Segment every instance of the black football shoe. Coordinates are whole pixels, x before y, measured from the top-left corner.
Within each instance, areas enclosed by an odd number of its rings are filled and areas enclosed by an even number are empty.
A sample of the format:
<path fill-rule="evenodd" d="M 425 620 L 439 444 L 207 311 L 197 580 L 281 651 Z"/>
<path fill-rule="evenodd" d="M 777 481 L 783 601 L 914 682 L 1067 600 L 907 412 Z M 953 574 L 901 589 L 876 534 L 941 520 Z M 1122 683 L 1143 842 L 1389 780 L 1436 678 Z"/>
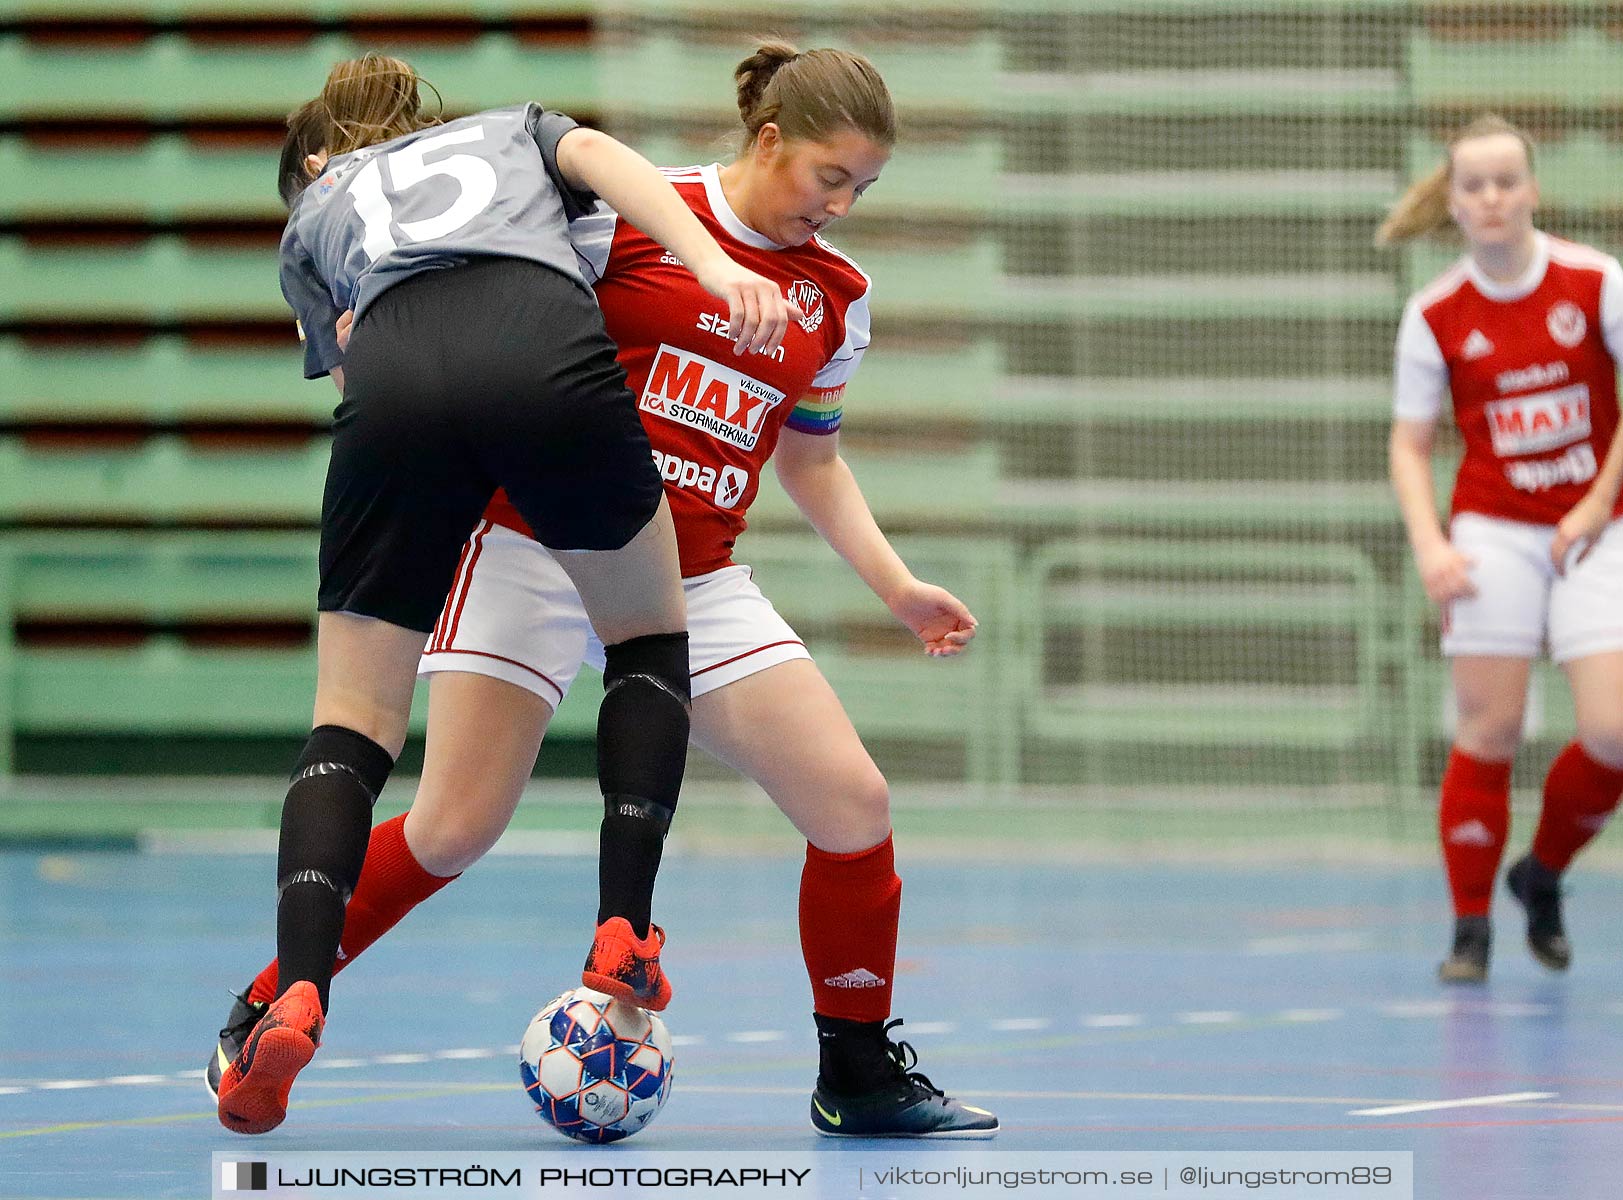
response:
<path fill-rule="evenodd" d="M 225 1026 L 220 1030 L 216 1051 L 211 1057 L 205 1070 L 205 1083 L 210 1094 L 218 1103 L 218 1092 L 221 1078 L 224 1072 L 241 1052 L 249 1035 L 269 1006 L 264 1002 L 249 1002 L 248 997 L 250 989 L 246 988 L 242 993 L 234 995 L 234 1003 L 228 1015 Z"/>
<path fill-rule="evenodd" d="M 852 1093 L 833 1090 L 821 1072 L 811 1099 L 810 1115 L 813 1128 L 824 1137 L 891 1138 L 985 1139 L 994 1137 L 1001 1127 L 995 1113 L 959 1102 L 935 1086 L 928 1077 L 916 1071 L 917 1055 L 908 1042 L 889 1040 L 889 1031 L 904 1022 L 897 1018 L 876 1031 L 885 1060 L 875 1087 Z M 832 1023 L 818 1017 L 820 1028 Z"/>

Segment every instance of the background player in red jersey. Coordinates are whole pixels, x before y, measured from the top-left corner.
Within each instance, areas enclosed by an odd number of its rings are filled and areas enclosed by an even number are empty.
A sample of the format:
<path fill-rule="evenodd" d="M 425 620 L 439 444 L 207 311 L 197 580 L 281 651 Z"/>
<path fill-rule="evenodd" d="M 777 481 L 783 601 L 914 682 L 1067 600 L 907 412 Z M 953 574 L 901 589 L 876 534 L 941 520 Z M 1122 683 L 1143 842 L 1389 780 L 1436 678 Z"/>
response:
<path fill-rule="evenodd" d="M 780 284 L 803 311 L 777 354 L 731 355 L 725 317 L 659 245 L 606 209 L 572 223 L 571 234 L 630 378 L 675 517 L 688 610 L 694 742 L 760 784 L 808 840 L 800 897 L 801 938 L 819 1034 L 820 1068 L 810 1114 L 816 1129 L 833 1136 L 990 1137 L 999 1128 L 995 1115 L 951 1100 L 915 1070 L 911 1048 L 888 1038 L 901 886 L 894 869 L 887 784 L 804 646 L 730 553 L 768 457 L 800 510 L 934 656 L 956 655 L 974 636 L 974 617 L 951 593 L 916 579 L 886 542 L 838 450 L 841 394 L 868 344 L 867 276 L 817 236 L 877 179 L 895 140 L 889 91 L 871 64 L 852 54 L 768 44 L 735 71 L 746 147 L 735 163 L 666 172 L 702 223 L 739 261 Z M 500 498 L 468 543 L 456 584 L 423 660 L 432 675 L 427 757 L 420 791 L 409 814 L 376 827 L 351 911 L 340 952 L 345 963 L 492 846 L 511 819 L 552 713 L 584 659 L 600 662 L 602 652 L 568 579 Z M 223 1041 L 277 985 L 272 962 L 233 1011 Z M 645 912 L 631 916 L 632 937 L 651 937 Z"/>
<path fill-rule="evenodd" d="M 1619 522 L 1616 369 L 1623 342 L 1623 270 L 1614 258 L 1538 231 L 1531 222 L 1539 201 L 1531 142 L 1523 132 L 1491 115 L 1475 121 L 1450 143 L 1442 168 L 1409 190 L 1382 225 L 1380 241 L 1395 242 L 1457 223 L 1468 254 L 1409 301 L 1398 337 L 1389 468 L 1426 594 L 1443 609 L 1443 652 L 1450 657 L 1459 721 L 1442 783 L 1439 828 L 1456 917 L 1452 950 L 1438 970 L 1444 982 L 1477 982 L 1486 979 L 1491 942 L 1491 891 L 1508 833 L 1511 766 L 1521 738 L 1531 662 L 1545 644 L 1568 678 L 1576 710 L 1577 738 L 1559 753 L 1545 780 L 1541 815 L 1529 853 L 1510 867 L 1506 885 L 1526 909 L 1528 943 L 1536 959 L 1554 971 L 1567 969 L 1571 952 L 1562 924 L 1559 880 L 1575 855 L 1603 826 L 1623 792 L 1623 526 Z M 1454 486 L 1451 527 L 1445 533 L 1435 511 L 1430 459 L 1443 393 L 1449 393 L 1466 450 Z"/>

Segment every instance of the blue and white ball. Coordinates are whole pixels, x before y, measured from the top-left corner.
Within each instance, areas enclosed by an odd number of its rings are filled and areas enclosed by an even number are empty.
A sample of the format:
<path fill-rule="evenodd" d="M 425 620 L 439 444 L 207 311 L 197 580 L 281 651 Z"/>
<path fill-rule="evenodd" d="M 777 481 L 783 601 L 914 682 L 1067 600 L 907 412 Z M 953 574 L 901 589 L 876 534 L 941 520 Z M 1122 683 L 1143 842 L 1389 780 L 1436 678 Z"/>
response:
<path fill-rule="evenodd" d="M 541 1010 L 531 1022 L 520 1044 L 520 1075 L 540 1117 L 566 1136 L 583 1141 L 606 1144 L 628 1137 L 645 1127 L 661 1109 L 671 1089 L 673 1062 L 670 1035 L 657 1015 L 583 986 L 561 994 Z"/>

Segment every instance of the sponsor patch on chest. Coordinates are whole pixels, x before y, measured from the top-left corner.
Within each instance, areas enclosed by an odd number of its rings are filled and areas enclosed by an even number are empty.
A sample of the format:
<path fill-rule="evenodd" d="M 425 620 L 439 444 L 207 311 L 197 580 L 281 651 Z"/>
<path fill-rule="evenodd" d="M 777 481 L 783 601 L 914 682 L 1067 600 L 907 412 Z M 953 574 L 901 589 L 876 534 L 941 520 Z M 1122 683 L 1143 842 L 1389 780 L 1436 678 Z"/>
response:
<path fill-rule="evenodd" d="M 1589 389 L 1585 383 L 1564 388 L 1491 402 L 1484 407 L 1495 453 L 1502 458 L 1542 452 L 1588 438 L 1591 432 Z"/>
<path fill-rule="evenodd" d="M 785 394 L 738 370 L 687 350 L 660 344 L 638 405 L 641 410 L 696 430 L 741 449 L 754 449 L 767 416 L 783 402 Z"/>

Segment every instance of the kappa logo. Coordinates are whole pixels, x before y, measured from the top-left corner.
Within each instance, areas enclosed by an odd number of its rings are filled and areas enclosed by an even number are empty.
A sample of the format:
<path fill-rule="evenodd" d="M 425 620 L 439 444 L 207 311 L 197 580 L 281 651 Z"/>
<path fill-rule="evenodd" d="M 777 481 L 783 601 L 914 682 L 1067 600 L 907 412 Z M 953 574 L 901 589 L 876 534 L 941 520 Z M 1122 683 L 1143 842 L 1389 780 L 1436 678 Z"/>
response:
<path fill-rule="evenodd" d="M 1535 493 L 1559 486 L 1589 483 L 1596 476 L 1598 469 L 1596 455 L 1591 444 L 1584 442 L 1568 448 L 1564 454 L 1553 459 L 1515 461 L 1506 466 L 1505 473 L 1511 485 L 1519 490 Z"/>
<path fill-rule="evenodd" d="M 1555 390 L 1491 402 L 1484 407 L 1495 453 L 1502 458 L 1543 452 L 1583 440 L 1591 435 L 1590 397 L 1587 384 L 1577 384 Z"/>
<path fill-rule="evenodd" d="M 1497 844 L 1497 839 L 1481 820 L 1472 819 L 1454 826 L 1448 831 L 1446 840 L 1449 844 L 1462 846 L 1491 847 Z"/>
<path fill-rule="evenodd" d="M 788 288 L 786 294 L 788 299 L 799 307 L 804 315 L 797 321 L 806 333 L 813 333 L 820 327 L 824 318 L 824 297 L 822 291 L 810 280 L 796 280 Z"/>
<path fill-rule="evenodd" d="M 656 449 L 652 451 L 653 460 L 662 480 L 677 487 L 695 490 L 713 497 L 718 507 L 733 508 L 742 500 L 750 478 L 748 471 L 735 466 L 724 466 L 718 471 L 716 467 L 693 462 L 674 454 L 666 454 Z"/>
<path fill-rule="evenodd" d="M 785 394 L 742 372 L 686 350 L 661 343 L 640 400 L 638 408 L 741 449 L 754 449 L 767 417 L 785 399 Z"/>
<path fill-rule="evenodd" d="M 1473 329 L 1464 342 L 1461 351 L 1462 358 L 1467 361 L 1472 361 L 1492 354 L 1494 350 L 1494 344 L 1479 330 Z"/>
<path fill-rule="evenodd" d="M 1547 328 L 1551 336 L 1558 344 L 1568 348 L 1576 347 L 1583 339 L 1587 330 L 1587 322 L 1583 312 L 1578 306 L 1569 301 L 1561 301 L 1551 307 L 1547 315 Z"/>
<path fill-rule="evenodd" d="M 731 509 L 739 503 L 743 496 L 749 481 L 749 473 L 741 468 L 733 466 L 724 466 L 718 476 L 714 492 L 714 498 L 717 505 L 722 508 Z"/>
<path fill-rule="evenodd" d="M 824 979 L 825 985 L 837 988 L 854 989 L 876 988 L 885 986 L 887 981 L 862 966 L 839 975 Z"/>

